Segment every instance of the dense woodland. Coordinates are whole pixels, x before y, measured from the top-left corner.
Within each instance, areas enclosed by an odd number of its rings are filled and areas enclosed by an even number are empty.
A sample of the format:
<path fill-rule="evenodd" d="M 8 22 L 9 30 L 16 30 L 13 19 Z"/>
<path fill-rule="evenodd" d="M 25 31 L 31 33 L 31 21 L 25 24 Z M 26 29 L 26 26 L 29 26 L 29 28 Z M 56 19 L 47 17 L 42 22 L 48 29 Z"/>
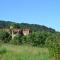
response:
<path fill-rule="evenodd" d="M 7 32 L 0 31 L 0 41 L 1 43 L 5 43 L 17 45 L 23 45 L 21 44 L 26 45 L 30 45 L 36 47 L 47 47 L 49 49 L 51 56 L 54 56 L 56 60 L 60 60 L 60 32 L 58 32 L 51 28 L 49 28 L 45 26 L 34 24 L 20 23 L 11 22 L 7 21 L 0 21 L 0 28 L 9 28 L 11 25 L 15 27 L 13 28 L 21 28 L 19 29 L 27 28 L 31 29 L 32 33 L 27 36 L 25 36 L 17 35 L 12 41 L 11 39 L 11 35 Z"/>
<path fill-rule="evenodd" d="M 7 21 L 0 21 L 0 28 L 10 28 L 11 25 L 15 25 L 15 29 L 16 27 L 21 29 L 26 28 L 28 28 L 35 32 L 39 31 L 42 32 L 40 31 L 51 32 L 55 32 L 55 30 L 51 28 L 49 28 L 43 25 L 33 24 L 23 23 L 19 23 Z"/>

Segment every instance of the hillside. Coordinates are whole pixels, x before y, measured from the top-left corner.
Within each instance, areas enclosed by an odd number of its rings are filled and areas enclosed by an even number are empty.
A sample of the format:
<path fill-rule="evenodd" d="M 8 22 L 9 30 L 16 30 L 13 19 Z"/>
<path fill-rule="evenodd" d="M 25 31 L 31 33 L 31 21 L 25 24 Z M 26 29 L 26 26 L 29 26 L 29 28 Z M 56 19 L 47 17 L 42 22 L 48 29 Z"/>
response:
<path fill-rule="evenodd" d="M 4 21 L 0 20 L 0 28 L 9 28 L 10 26 L 10 25 L 14 24 L 18 25 L 21 29 L 24 28 L 28 28 L 32 30 L 33 31 L 40 31 L 51 32 L 55 32 L 55 30 L 51 28 L 46 27 L 46 26 L 35 24 L 22 23 L 17 23 L 9 21 Z"/>
<path fill-rule="evenodd" d="M 46 27 L 46 26 L 34 24 L 21 23 L 17 23 L 8 21 L 0 21 L 0 28 L 3 30 L 2 28 L 10 28 L 11 24 L 14 28 L 20 28 L 21 29 L 26 28 L 30 28 L 33 32 L 30 34 L 25 36 L 20 34 L 16 34 L 14 38 L 12 40 L 11 34 L 9 34 L 9 33 L 4 31 L 0 31 L 0 59 L 3 60 L 38 60 L 36 59 L 41 60 L 60 60 L 60 32 L 56 32 L 54 29 Z M 30 54 L 31 53 L 33 54 Z"/>

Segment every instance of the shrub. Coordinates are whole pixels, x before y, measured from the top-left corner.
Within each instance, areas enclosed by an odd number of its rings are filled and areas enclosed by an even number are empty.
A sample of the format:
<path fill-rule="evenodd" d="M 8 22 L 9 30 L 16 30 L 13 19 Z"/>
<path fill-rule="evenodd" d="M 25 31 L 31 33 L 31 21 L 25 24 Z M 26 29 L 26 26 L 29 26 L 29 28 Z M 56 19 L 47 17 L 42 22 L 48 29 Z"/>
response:
<path fill-rule="evenodd" d="M 18 34 L 9 42 L 16 45 L 22 44 L 22 36 L 19 34 Z"/>
<path fill-rule="evenodd" d="M 7 32 L 0 31 L 0 41 L 4 42 L 5 43 L 9 42 L 11 39 L 11 35 Z"/>
<path fill-rule="evenodd" d="M 27 43 L 33 46 L 41 46 L 41 47 L 45 45 L 45 41 L 47 36 L 48 35 L 42 32 L 41 33 L 39 32 L 33 32 L 35 33 L 31 33 L 31 34 L 27 36 L 23 36 L 23 42 L 26 43 Z"/>
<path fill-rule="evenodd" d="M 60 60 L 60 34 L 56 33 L 52 34 L 47 38 L 46 44 L 49 49 L 50 55 L 51 58 L 52 56 L 55 57 L 56 60 Z"/>

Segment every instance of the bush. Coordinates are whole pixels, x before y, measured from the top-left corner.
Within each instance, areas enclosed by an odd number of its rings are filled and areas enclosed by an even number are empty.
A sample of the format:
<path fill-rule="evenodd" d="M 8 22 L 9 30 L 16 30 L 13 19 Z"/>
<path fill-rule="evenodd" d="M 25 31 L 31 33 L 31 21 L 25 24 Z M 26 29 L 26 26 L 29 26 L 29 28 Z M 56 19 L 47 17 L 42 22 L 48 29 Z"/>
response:
<path fill-rule="evenodd" d="M 47 39 L 46 44 L 49 49 L 50 55 L 51 58 L 52 56 L 55 57 L 56 60 L 60 60 L 60 34 L 56 33 L 52 34 L 46 39 L 46 41 Z"/>
<path fill-rule="evenodd" d="M 29 44 L 33 46 L 41 46 L 41 47 L 45 45 L 45 42 L 48 35 L 46 34 L 48 33 L 40 32 L 35 32 L 31 33 L 31 34 L 26 36 L 22 36 L 19 34 L 16 35 L 13 40 L 9 41 L 13 44 Z"/>
<path fill-rule="evenodd" d="M 22 44 L 22 36 L 19 34 L 18 34 L 9 42 L 16 45 Z"/>
<path fill-rule="evenodd" d="M 45 45 L 45 41 L 46 41 L 47 34 L 43 32 L 39 33 L 41 32 L 36 32 L 32 33 L 30 35 L 24 36 L 22 38 L 22 42 L 25 44 L 29 44 L 33 46 L 41 46 L 41 47 Z"/>
<path fill-rule="evenodd" d="M 9 42 L 11 40 L 11 36 L 8 32 L 0 31 L 0 41 L 1 41 L 5 43 Z"/>

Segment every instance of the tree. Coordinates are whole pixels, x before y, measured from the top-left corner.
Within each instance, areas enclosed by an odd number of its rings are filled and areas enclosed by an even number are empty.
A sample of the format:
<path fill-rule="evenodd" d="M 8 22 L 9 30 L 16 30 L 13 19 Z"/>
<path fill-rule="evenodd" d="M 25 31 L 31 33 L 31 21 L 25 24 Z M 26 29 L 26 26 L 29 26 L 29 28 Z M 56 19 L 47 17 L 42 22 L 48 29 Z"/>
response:
<path fill-rule="evenodd" d="M 22 44 L 22 36 L 20 34 L 16 34 L 16 36 L 9 42 L 16 45 L 18 45 Z"/>
<path fill-rule="evenodd" d="M 5 43 L 9 42 L 11 39 L 11 35 L 7 32 L 0 31 L 0 40 Z"/>
<path fill-rule="evenodd" d="M 20 25 L 16 23 L 17 24 L 11 24 L 10 28 L 12 29 L 15 28 L 20 28 Z"/>

